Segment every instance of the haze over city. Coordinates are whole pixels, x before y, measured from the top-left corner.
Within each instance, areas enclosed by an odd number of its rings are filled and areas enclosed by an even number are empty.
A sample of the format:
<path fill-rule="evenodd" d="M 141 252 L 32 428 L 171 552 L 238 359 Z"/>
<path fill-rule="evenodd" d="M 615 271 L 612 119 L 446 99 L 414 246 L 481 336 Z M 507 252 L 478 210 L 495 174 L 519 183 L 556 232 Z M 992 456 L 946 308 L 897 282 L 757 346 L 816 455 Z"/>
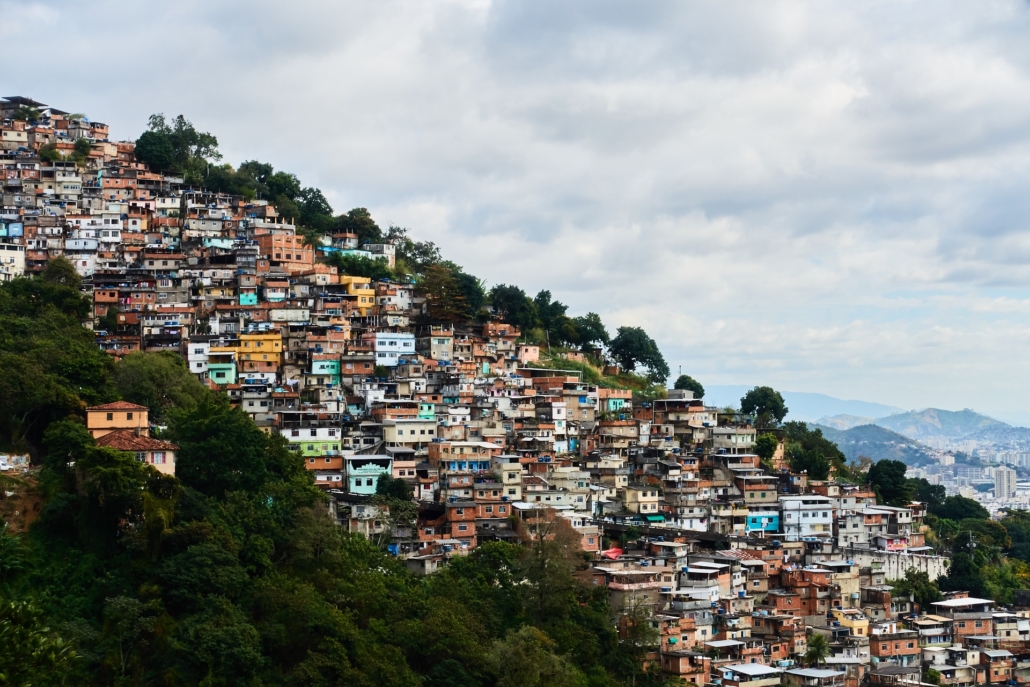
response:
<path fill-rule="evenodd" d="M 904 407 L 972 408 L 1006 418 L 1027 411 L 1030 244 L 1026 230 L 1030 145 L 1030 5 L 1013 1 L 898 3 L 717 3 L 493 2 L 328 4 L 305 2 L 49 3 L 0 1 L 6 52 L 32 51 L 32 67 L 6 71 L 3 91 L 75 107 L 110 124 L 119 138 L 136 139 L 152 113 L 184 114 L 202 130 L 216 133 L 226 162 L 264 159 L 322 189 L 337 212 L 366 206 L 381 225 L 400 224 L 490 284 L 516 283 L 532 294 L 545 287 L 577 313 L 597 311 L 610 326 L 642 325 L 659 343 L 670 365 L 708 384 L 762 384 Z"/>

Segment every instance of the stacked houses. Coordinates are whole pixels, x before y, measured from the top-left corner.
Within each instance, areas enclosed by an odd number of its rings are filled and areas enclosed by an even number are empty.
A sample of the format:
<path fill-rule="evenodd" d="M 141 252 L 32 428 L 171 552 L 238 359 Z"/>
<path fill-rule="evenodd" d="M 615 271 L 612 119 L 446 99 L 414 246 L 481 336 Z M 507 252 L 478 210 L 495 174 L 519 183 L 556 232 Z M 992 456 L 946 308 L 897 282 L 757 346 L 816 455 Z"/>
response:
<path fill-rule="evenodd" d="M 999 610 L 993 601 L 954 594 L 926 609 L 892 595 L 890 582 L 914 568 L 934 579 L 946 571 L 947 560 L 932 554 L 923 538 L 925 504 L 883 507 L 869 489 L 790 473 L 781 445 L 767 470 L 753 451 L 757 432 L 748 419 L 707 405 L 688 391 L 669 390 L 666 398 L 641 403 L 627 390 L 600 387 L 585 381 L 580 371 L 541 361 L 541 349 L 513 325 L 495 321 L 480 325 L 430 321 L 417 284 L 340 274 L 321 258 L 332 251 L 394 261 L 394 245 L 359 245 L 355 234 L 328 234 L 312 247 L 270 203 L 191 188 L 175 175 L 155 173 L 134 158 L 132 143 L 111 142 L 106 125 L 76 118 L 27 98 L 0 99 L 0 170 L 4 185 L 0 213 L 0 280 L 35 274 L 60 255 L 72 262 L 93 302 L 92 326 L 98 346 L 117 358 L 136 351 L 174 351 L 198 379 L 229 396 L 265 432 L 281 435 L 304 460 L 340 526 L 377 541 L 419 574 L 430 574 L 487 541 L 559 536 L 594 556 L 579 574 L 585 582 L 607 588 L 613 608 L 650 623 L 658 638 L 650 658 L 666 672 L 699 685 L 842 685 L 916 683 L 930 667 L 950 686 L 1030 681 L 1030 620 L 1025 610 Z M 146 408 L 114 404 L 90 409 L 90 427 L 105 441 L 173 473 L 175 446 L 149 438 Z M 376 493 L 386 476 L 411 486 L 415 516 L 400 519 Z M 831 653 L 815 667 L 800 667 L 813 635 L 824 635 Z M 39 149 L 54 144 L 68 159 L 44 162 Z M 75 162 L 70 155 L 85 138 L 90 154 Z M 33 121 L 14 118 L 25 107 L 39 112 Z"/>

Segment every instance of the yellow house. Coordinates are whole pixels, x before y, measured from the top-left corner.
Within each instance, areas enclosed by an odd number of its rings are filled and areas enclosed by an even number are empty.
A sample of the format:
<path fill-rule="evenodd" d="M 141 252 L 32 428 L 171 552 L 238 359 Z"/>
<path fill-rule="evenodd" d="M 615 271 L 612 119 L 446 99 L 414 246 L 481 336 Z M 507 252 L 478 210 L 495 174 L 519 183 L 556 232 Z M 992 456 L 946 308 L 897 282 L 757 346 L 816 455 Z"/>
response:
<path fill-rule="evenodd" d="M 265 361 L 279 365 L 281 360 L 282 350 L 282 338 L 280 332 L 274 332 L 244 333 L 239 335 L 239 345 L 237 352 L 240 360 L 246 360 Z"/>
<path fill-rule="evenodd" d="M 87 429 L 95 439 L 99 438 L 118 430 L 130 430 L 134 433 L 149 437 L 148 407 L 121 401 L 98 406 L 88 407 L 86 411 L 87 415 Z"/>
<path fill-rule="evenodd" d="M 624 506 L 627 511 L 644 515 L 656 515 L 659 511 L 659 503 L 660 499 L 658 488 L 653 486 L 628 486 L 624 488 Z"/>
<path fill-rule="evenodd" d="M 366 316 L 375 304 L 375 290 L 369 278 L 365 277 L 346 275 L 339 276 L 340 284 L 347 286 L 347 294 L 356 298 L 355 303 L 356 307 L 360 310 L 362 316 Z"/>
<path fill-rule="evenodd" d="M 831 610 L 835 620 L 839 622 L 842 627 L 850 628 L 852 636 L 868 636 L 869 632 L 869 619 L 858 609 L 846 609 L 836 608 Z"/>

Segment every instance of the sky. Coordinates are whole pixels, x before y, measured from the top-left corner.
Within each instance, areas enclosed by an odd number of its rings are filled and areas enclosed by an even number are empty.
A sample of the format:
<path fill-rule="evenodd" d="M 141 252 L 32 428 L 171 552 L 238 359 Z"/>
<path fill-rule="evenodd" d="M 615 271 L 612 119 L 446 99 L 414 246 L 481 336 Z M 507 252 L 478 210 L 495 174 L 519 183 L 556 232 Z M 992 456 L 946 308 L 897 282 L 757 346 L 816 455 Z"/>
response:
<path fill-rule="evenodd" d="M 476 1 L 62 1 L 0 0 L 4 63 L 1 95 L 22 95 L 108 123 L 116 140 L 136 139 L 152 113 L 183 114 L 200 129 L 216 134 L 226 161 L 264 160 L 323 190 L 337 212 L 366 206 L 381 225 L 402 225 L 490 284 L 516 283 L 532 295 L 547 288 L 575 314 L 597 311 L 609 327 L 642 326 L 655 338 L 675 374 L 682 370 L 706 384 L 756 384 L 908 407 L 972 408 L 999 416 L 1030 418 L 1030 49 L 1030 3 L 1015 0 L 850 2 Z"/>

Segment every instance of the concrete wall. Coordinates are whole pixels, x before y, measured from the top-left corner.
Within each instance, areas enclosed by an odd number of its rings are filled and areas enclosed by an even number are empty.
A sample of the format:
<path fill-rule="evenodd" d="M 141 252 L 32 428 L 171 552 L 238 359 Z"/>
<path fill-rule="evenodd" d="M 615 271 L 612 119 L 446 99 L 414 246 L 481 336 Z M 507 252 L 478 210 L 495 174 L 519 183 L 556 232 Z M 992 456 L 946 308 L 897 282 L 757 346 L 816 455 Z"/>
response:
<path fill-rule="evenodd" d="M 919 571 L 927 573 L 931 581 L 947 574 L 947 568 L 950 561 L 946 557 L 887 551 L 853 548 L 849 548 L 842 550 L 848 559 L 856 561 L 860 566 L 865 567 L 871 566 L 875 562 L 879 562 L 887 580 L 903 579 L 908 568 L 914 568 Z"/>

